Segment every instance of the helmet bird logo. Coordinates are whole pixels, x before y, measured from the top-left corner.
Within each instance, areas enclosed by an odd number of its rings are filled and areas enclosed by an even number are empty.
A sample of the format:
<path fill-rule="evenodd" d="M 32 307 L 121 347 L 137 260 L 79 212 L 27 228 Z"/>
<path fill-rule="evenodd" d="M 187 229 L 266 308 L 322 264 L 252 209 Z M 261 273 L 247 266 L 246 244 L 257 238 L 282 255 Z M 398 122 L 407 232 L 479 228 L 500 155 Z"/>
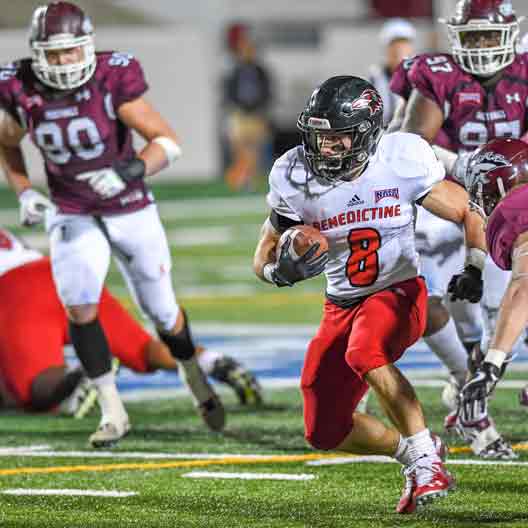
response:
<path fill-rule="evenodd" d="M 342 109 L 344 113 L 349 114 L 356 110 L 368 109 L 371 116 L 382 110 L 383 106 L 382 100 L 379 96 L 374 90 L 370 89 L 365 89 L 357 99 L 350 103 L 344 103 Z"/>

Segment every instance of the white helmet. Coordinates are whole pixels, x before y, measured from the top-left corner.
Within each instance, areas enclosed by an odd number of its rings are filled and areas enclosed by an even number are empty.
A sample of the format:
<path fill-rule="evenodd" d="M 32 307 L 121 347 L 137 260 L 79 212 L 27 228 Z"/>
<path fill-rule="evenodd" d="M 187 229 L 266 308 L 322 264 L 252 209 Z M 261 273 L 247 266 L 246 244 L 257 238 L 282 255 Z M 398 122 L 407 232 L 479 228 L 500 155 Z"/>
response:
<path fill-rule="evenodd" d="M 453 56 L 463 70 L 474 75 L 485 77 L 490 77 L 508 66 L 514 61 L 519 32 L 519 23 L 520 19 L 515 16 L 511 0 L 459 0 L 456 7 L 455 15 L 447 21 L 448 36 Z M 487 32 L 497 40 L 497 45 L 490 47 L 470 47 L 463 42 L 471 32 L 476 33 L 482 33 Z"/>
<path fill-rule="evenodd" d="M 36 8 L 32 16 L 29 39 L 32 52 L 32 69 L 39 80 L 46 85 L 53 88 L 63 90 L 70 90 L 78 87 L 87 82 L 94 73 L 96 66 L 93 26 L 89 18 L 79 7 L 67 2 L 54 2 L 48 5 Z M 59 65 L 51 65 L 48 61 L 46 52 L 52 50 L 68 49 L 81 47 L 84 55 L 82 60 L 73 64 Z"/>

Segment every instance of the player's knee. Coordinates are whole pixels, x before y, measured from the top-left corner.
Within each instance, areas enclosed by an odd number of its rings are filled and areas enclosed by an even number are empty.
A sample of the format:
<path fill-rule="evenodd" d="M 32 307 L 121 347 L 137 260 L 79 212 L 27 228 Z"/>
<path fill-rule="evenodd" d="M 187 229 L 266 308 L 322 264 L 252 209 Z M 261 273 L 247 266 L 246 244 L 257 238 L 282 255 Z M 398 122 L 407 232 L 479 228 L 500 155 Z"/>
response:
<path fill-rule="evenodd" d="M 329 451 L 334 450 L 343 442 L 350 431 L 351 427 L 346 428 L 328 427 L 328 422 L 322 427 L 315 427 L 312 429 L 305 431 L 305 438 L 312 447 L 319 450 Z"/>
<path fill-rule="evenodd" d="M 424 336 L 429 336 L 441 330 L 448 322 L 450 316 L 440 297 L 428 297 L 427 314 L 427 321 Z"/>
<path fill-rule="evenodd" d="M 82 325 L 87 324 L 93 322 L 97 318 L 98 312 L 98 304 L 87 304 L 85 305 L 67 306 L 66 310 L 69 320 L 73 323 L 78 325 Z"/>

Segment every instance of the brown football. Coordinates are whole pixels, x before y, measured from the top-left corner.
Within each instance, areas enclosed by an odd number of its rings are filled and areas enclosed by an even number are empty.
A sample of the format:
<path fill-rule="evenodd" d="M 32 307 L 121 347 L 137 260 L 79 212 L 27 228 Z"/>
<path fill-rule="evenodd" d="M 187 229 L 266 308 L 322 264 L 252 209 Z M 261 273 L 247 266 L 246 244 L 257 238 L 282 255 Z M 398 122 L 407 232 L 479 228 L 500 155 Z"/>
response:
<path fill-rule="evenodd" d="M 314 227 L 306 225 L 299 225 L 288 229 L 281 236 L 277 250 L 277 255 L 279 255 L 281 248 L 288 236 L 292 236 L 292 243 L 290 247 L 290 255 L 295 258 L 297 258 L 305 254 L 312 245 L 319 242 L 319 248 L 314 256 L 317 256 L 328 250 L 328 243 L 326 238 Z"/>

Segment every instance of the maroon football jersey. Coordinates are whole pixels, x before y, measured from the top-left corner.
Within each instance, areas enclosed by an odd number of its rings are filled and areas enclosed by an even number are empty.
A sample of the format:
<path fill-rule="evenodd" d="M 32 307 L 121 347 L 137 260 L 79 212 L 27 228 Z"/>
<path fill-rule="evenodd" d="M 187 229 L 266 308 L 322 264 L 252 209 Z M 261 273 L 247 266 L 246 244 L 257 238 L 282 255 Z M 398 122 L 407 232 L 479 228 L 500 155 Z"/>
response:
<path fill-rule="evenodd" d="M 402 97 L 407 102 L 412 92 L 413 86 L 409 78 L 409 73 L 414 63 L 420 56 L 416 56 L 409 59 L 403 60 L 395 70 L 391 79 L 390 86 L 391 91 Z M 440 129 L 433 142 L 435 144 L 449 150 L 453 151 L 454 149 L 449 138 L 446 134 L 443 129 Z"/>
<path fill-rule="evenodd" d="M 449 54 L 425 54 L 417 57 L 408 74 L 411 84 L 424 96 L 436 102 L 444 114 L 443 130 L 449 138 L 455 152 L 471 151 L 492 139 L 500 137 L 518 138 L 526 131 L 528 118 L 526 103 L 528 95 L 528 54 L 518 55 L 513 63 L 503 70 L 501 78 L 493 87 L 486 90 L 477 78 L 463 71 Z"/>
<path fill-rule="evenodd" d="M 513 245 L 520 234 L 528 231 L 528 185 L 523 186 L 513 190 L 503 199 L 499 203 L 489 218 L 487 223 L 486 232 L 487 244 L 489 253 L 493 260 L 501 269 L 508 270 L 512 270 L 512 252 Z"/>
<path fill-rule="evenodd" d="M 23 59 L 0 70 L 0 104 L 26 129 L 44 157 L 48 184 L 52 200 L 61 212 L 71 214 L 115 214 L 137 210 L 151 202 L 152 198 L 143 180 L 136 180 L 128 184 L 126 189 L 114 198 L 103 199 L 93 191 L 87 182 L 75 180 L 78 174 L 110 167 L 117 160 L 126 161 L 136 156 L 132 143 L 132 131 L 117 117 L 117 111 L 120 106 L 143 95 L 148 88 L 139 62 L 128 54 L 112 52 L 99 52 L 97 56 L 97 66 L 93 77 L 81 87 L 69 92 L 51 90 L 42 85 L 32 72 L 30 59 Z"/>

